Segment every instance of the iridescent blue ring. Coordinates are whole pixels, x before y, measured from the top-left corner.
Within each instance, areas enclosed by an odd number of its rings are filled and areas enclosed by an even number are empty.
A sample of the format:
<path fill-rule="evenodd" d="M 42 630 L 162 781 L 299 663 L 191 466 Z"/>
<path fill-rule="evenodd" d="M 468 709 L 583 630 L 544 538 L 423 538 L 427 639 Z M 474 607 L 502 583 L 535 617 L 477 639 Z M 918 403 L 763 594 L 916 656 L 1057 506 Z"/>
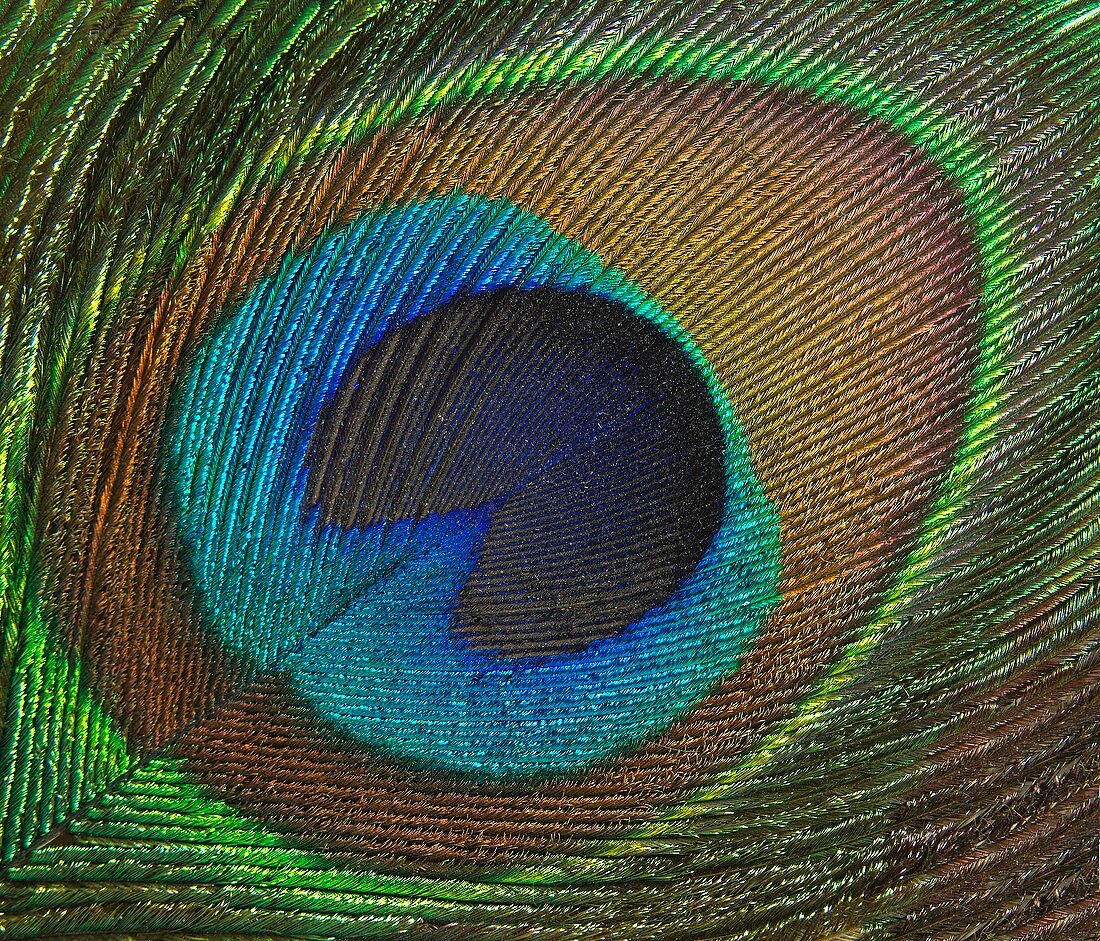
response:
<path fill-rule="evenodd" d="M 594 254 L 513 203 L 457 194 L 364 214 L 354 224 L 322 236 L 308 252 L 290 257 L 227 314 L 190 360 L 172 397 L 165 455 L 179 531 L 209 633 L 263 671 L 280 671 L 326 722 L 353 742 L 411 763 L 487 778 L 562 774 L 616 755 L 661 731 L 731 672 L 775 601 L 779 562 L 778 517 L 753 472 L 748 445 L 718 380 L 697 344 L 657 302 Z M 694 569 L 663 604 L 650 610 L 621 633 L 594 641 L 579 650 L 524 660 L 472 648 L 450 629 L 454 600 L 474 564 L 480 522 L 475 509 L 352 530 L 321 521 L 318 511 L 302 513 L 308 477 L 305 456 L 314 424 L 353 360 L 387 331 L 463 294 L 472 295 L 507 287 L 581 290 L 619 302 L 675 339 L 699 371 L 714 401 L 724 439 L 725 502 L 717 535 Z"/>

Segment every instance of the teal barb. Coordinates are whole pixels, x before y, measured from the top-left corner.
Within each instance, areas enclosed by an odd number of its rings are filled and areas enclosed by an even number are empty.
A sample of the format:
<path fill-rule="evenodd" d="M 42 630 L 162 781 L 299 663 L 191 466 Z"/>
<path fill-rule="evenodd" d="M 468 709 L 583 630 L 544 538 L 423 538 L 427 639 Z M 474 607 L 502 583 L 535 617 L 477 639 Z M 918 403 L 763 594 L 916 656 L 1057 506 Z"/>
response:
<path fill-rule="evenodd" d="M 681 1 L 623 0 L 34 0 L 0 10 L 0 937 L 214 941 L 397 938 L 464 941 L 1079 941 L 1100 936 L 1096 873 L 1100 715 L 1100 8 L 1082 0 Z"/>
<path fill-rule="evenodd" d="M 274 278 L 260 284 L 192 358 L 174 400 L 167 450 L 182 536 L 211 628 L 220 640 L 263 670 L 280 670 L 324 719 L 355 739 L 411 762 L 489 777 L 558 773 L 585 767 L 665 727 L 729 672 L 774 602 L 779 550 L 777 518 L 753 473 L 744 437 L 701 352 L 654 301 L 581 247 L 515 206 L 458 196 L 378 212 L 321 239 L 307 256 L 289 258 Z M 710 478 L 678 479 L 664 453 L 646 481 L 647 433 L 658 453 L 677 443 L 654 433 L 664 406 L 645 394 L 633 400 L 623 363 L 601 362 L 591 339 L 574 359 L 588 370 L 578 370 L 551 335 L 524 360 L 516 337 L 502 341 L 519 366 L 501 394 L 536 399 L 521 378 L 537 368 L 569 374 L 573 384 L 596 384 L 596 391 L 554 412 L 542 398 L 534 420 L 510 415 L 509 401 L 469 402 L 490 381 L 483 375 L 467 389 L 408 342 L 394 346 L 397 382 L 442 384 L 448 404 L 411 423 L 420 437 L 392 446 L 403 475 L 411 475 L 408 452 L 452 448 L 448 460 L 470 492 L 489 474 L 485 463 L 529 468 L 519 490 L 547 491 L 512 508 L 487 496 L 441 513 L 402 511 L 364 526 L 327 522 L 309 499 L 308 447 L 323 406 L 332 400 L 356 357 L 399 327 L 462 296 L 496 298 L 503 287 L 528 292 L 549 288 L 616 301 L 678 349 L 717 420 L 690 430 L 685 446 L 703 453 L 707 434 L 721 436 Z M 572 649 L 519 658 L 477 648 L 455 632 L 457 597 L 475 569 L 502 565 L 480 550 L 494 515 L 510 513 L 532 536 L 503 535 L 523 568 L 560 566 L 573 590 L 541 630 L 560 636 L 564 610 L 599 606 L 597 621 L 607 620 L 606 607 L 643 580 L 657 581 L 675 547 L 659 543 L 671 526 L 706 515 L 706 488 L 720 489 L 714 524 L 681 574 L 627 625 Z M 624 537 L 657 547 L 645 573 L 629 571 L 603 596 L 575 587 L 593 569 L 604 577 Z M 432 426 L 474 406 L 502 427 L 466 426 L 457 445 Z M 668 488 L 694 487 L 674 520 L 648 520 L 646 505 L 678 505 Z M 357 448 L 367 449 L 366 432 L 391 425 L 400 401 L 374 409 Z M 600 539 L 588 514 L 612 517 L 626 517 Z M 630 486 L 616 478 L 631 475 L 643 498 L 617 510 Z M 588 463 L 619 463 L 609 481 L 585 470 Z M 554 520 L 579 503 L 582 511 L 555 535 Z M 368 466 L 369 477 L 387 477 L 381 460 Z M 598 542 L 589 553 L 575 545 L 588 534 Z M 520 331 L 541 335 L 529 316 Z M 621 432 L 615 414 L 633 411 Z M 425 426 L 442 441 L 424 442 Z"/>

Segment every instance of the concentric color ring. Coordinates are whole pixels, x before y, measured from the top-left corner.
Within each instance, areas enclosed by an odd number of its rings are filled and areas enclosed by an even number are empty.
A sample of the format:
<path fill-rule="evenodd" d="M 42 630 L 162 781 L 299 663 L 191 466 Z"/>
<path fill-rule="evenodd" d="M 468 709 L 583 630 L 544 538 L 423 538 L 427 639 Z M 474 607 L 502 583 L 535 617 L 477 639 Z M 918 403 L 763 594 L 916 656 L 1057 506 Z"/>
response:
<path fill-rule="evenodd" d="M 574 785 L 569 791 L 449 783 L 337 749 L 281 680 L 266 680 L 232 698 L 221 691 L 251 669 L 207 642 L 192 593 L 157 595 L 159 610 L 137 619 L 125 597 L 112 609 L 97 670 L 114 713 L 135 738 L 153 745 L 216 699 L 224 704 L 177 747 L 204 784 L 263 819 L 309 833 L 328 847 L 370 852 L 437 856 L 439 833 L 432 808 L 464 806 L 474 833 L 456 852 L 473 860 L 554 844 L 564 819 L 579 839 L 599 832 L 603 794 L 616 792 L 615 831 L 687 796 L 788 710 L 880 603 L 949 468 L 959 436 L 976 350 L 974 250 L 958 195 L 932 163 L 896 133 L 847 109 L 786 91 L 734 84 L 632 81 L 579 89 L 483 97 L 340 151 L 332 162 L 307 163 L 230 215 L 184 279 L 182 292 L 161 304 L 160 333 L 140 362 L 147 377 L 180 372 L 196 331 L 209 330 L 232 299 L 280 266 L 288 252 L 308 250 L 324 232 L 383 206 L 454 192 L 508 200 L 632 279 L 685 327 L 709 361 L 753 448 L 754 470 L 779 516 L 782 538 L 781 603 L 734 675 L 669 731 Z M 122 554 L 118 563 L 163 587 L 181 584 L 180 562 L 161 553 L 153 564 L 121 562 L 128 553 L 147 551 L 144 512 L 128 518 L 123 506 L 102 550 Z M 141 384 L 127 428 L 145 442 L 158 440 L 167 405 L 158 384 Z M 170 658 L 162 677 L 133 672 L 127 651 L 152 642 Z M 740 144 L 702 173 L 690 161 L 719 135 Z M 868 219 L 869 238 L 851 244 L 844 222 L 852 212 Z M 655 160 L 659 144 L 675 133 L 678 161 Z M 218 678 L 199 688 L 177 680 L 183 669 Z M 775 268 L 773 257 L 798 245 L 796 268 Z M 271 789 L 281 754 L 296 771 Z M 128 491 L 138 510 L 156 476 Z M 716 230 L 702 208 L 742 223 Z M 281 716 L 278 726 L 258 729 L 254 715 Z M 809 442 L 791 437 L 791 426 L 817 429 Z M 534 821 L 520 832 L 509 822 L 522 813 Z M 799 311 L 817 311 L 811 336 Z M 532 160 L 544 169 L 536 178 L 521 172 Z M 710 189 L 727 194 L 721 202 L 701 201 Z M 911 329 L 914 309 L 925 316 L 921 330 Z M 478 161 L 462 159 L 465 146 L 478 150 Z M 883 182 L 872 190 L 858 183 L 870 176 Z M 294 226 L 255 222 L 293 217 Z M 823 160 L 836 169 L 825 178 L 817 170 Z M 590 119 L 578 126 L 567 117 L 578 112 Z"/>

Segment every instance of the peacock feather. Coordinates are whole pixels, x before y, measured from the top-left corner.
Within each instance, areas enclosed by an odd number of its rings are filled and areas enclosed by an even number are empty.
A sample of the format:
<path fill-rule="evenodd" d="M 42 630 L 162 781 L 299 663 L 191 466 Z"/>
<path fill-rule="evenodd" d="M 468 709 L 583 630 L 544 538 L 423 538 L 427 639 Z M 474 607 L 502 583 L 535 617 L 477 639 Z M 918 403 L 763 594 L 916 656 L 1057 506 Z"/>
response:
<path fill-rule="evenodd" d="M 0 699 L 0 933 L 13 938 L 362 938 L 1082 941 L 1100 936 L 1100 13 L 1096 2 L 959 0 L 712 2 L 429 0 L 17 0 L 0 13 L 3 251 L 0 255 Z"/>

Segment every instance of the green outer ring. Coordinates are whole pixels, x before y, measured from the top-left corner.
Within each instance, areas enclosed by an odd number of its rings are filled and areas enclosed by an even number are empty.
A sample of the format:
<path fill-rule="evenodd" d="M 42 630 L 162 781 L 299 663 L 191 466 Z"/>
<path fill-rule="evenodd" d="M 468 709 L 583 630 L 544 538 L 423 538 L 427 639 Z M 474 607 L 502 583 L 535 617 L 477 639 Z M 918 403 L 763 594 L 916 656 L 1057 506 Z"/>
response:
<path fill-rule="evenodd" d="M 670 42 L 642 57 L 627 62 L 633 44 L 627 39 L 617 48 L 586 52 L 581 48 L 552 65 L 562 52 L 549 47 L 523 57 L 507 58 L 430 83 L 412 99 L 377 106 L 328 130 L 317 128 L 294 145 L 283 142 L 244 166 L 203 232 L 212 233 L 246 185 L 253 166 L 270 163 L 269 180 L 276 180 L 291 166 L 336 145 L 362 139 L 380 129 L 441 106 L 491 92 L 596 80 L 625 72 L 695 80 L 748 81 L 806 91 L 823 101 L 848 105 L 899 130 L 938 164 L 963 194 L 966 211 L 976 233 L 983 274 L 982 306 L 983 324 L 974 402 L 969 409 L 959 456 L 896 585 L 877 614 L 795 716 L 713 786 L 667 814 L 664 820 L 635 834 L 637 841 L 669 831 L 671 821 L 705 813 L 705 803 L 719 798 L 814 722 L 853 676 L 853 668 L 872 649 L 892 616 L 906 604 L 910 585 L 926 571 L 960 505 L 959 492 L 971 483 L 977 458 L 997 428 L 1000 385 L 1006 371 L 1002 335 L 1016 304 L 1013 277 L 1018 265 L 1013 227 L 993 166 L 963 128 L 898 92 L 878 88 L 870 77 L 837 63 L 800 63 L 795 56 L 764 65 L 731 48 L 678 49 Z M 516 885 L 538 886 L 578 877 L 586 881 L 615 876 L 617 866 L 612 859 L 579 859 L 558 866 L 498 871 L 491 882 L 463 882 L 389 876 L 358 868 L 343 870 L 325 856 L 272 846 L 282 868 L 280 884 L 376 893 L 408 898 L 417 914 L 439 910 L 431 898 L 516 903 Z M 121 770 L 131 763 L 121 736 L 79 679 L 80 665 L 48 638 L 37 596 L 25 622 L 23 662 L 41 657 L 44 673 L 67 672 L 70 683 L 79 683 L 74 720 L 86 728 L 110 767 Z M 645 846 L 632 838 L 607 844 L 605 856 L 634 855 Z M 212 812 L 236 816 L 226 805 L 203 799 Z M 121 284 L 100 285 L 108 303 Z M 28 417 L 31 388 L 17 414 Z M 5 461 L 5 501 L 13 468 Z M 255 830 L 248 820 L 238 819 L 237 831 Z M 260 877 L 265 885 L 274 885 L 270 870 Z M 177 271 L 186 266 L 188 255 L 177 257 Z M 239 863 L 230 866 L 244 877 L 247 868 Z M 161 774 L 179 774 L 176 769 L 164 764 Z M 89 323 L 104 312 L 91 310 Z"/>

